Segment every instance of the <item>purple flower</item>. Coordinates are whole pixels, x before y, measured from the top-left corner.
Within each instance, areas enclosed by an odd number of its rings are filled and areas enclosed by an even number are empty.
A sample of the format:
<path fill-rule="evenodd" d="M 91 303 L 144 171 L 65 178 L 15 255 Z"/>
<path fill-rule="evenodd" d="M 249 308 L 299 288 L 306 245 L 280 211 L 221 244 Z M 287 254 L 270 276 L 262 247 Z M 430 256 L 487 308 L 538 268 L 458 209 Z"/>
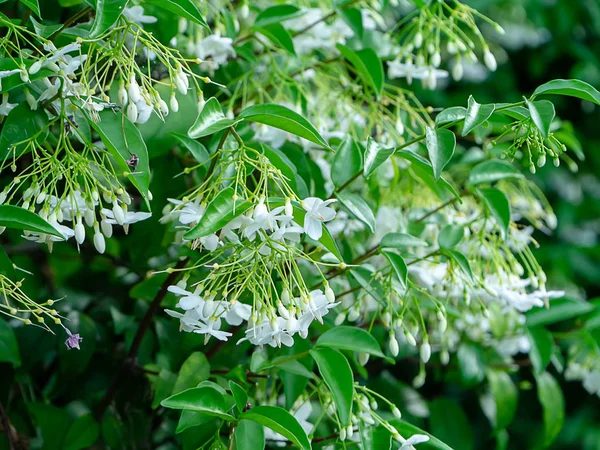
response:
<path fill-rule="evenodd" d="M 69 330 L 65 328 L 66 331 L 68 335 L 68 337 L 65 342 L 66 347 L 70 350 L 71 349 L 75 348 L 79 350 L 80 350 L 80 345 L 79 345 L 83 340 L 83 338 L 78 334 L 72 334 Z"/>

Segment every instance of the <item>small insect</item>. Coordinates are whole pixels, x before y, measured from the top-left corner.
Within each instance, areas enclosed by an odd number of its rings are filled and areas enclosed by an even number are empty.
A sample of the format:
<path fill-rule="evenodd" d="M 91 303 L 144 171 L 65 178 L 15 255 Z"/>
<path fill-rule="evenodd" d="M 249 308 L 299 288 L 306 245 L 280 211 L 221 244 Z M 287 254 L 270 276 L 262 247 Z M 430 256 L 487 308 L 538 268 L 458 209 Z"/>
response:
<path fill-rule="evenodd" d="M 136 154 L 132 154 L 130 158 L 126 160 L 127 165 L 131 168 L 132 171 L 135 171 L 139 162 L 139 158 Z"/>
<path fill-rule="evenodd" d="M 104 103 L 103 106 L 115 112 L 116 112 L 122 109 L 121 106 L 115 103 Z"/>

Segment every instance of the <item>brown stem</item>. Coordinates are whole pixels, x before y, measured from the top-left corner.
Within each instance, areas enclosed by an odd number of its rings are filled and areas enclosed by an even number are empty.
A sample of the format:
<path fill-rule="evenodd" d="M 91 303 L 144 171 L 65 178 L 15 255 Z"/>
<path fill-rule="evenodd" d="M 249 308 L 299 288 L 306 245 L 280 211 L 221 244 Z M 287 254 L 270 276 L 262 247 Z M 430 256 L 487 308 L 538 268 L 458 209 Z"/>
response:
<path fill-rule="evenodd" d="M 177 262 L 173 272 L 171 272 L 162 284 L 140 324 L 135 335 L 127 355 L 125 359 L 114 376 L 106 393 L 96 409 L 94 416 L 97 421 L 101 421 L 106 410 L 116 396 L 121 379 L 132 369 L 136 367 L 135 362 L 140 345 L 145 334 L 152 322 L 153 317 L 157 313 L 161 303 L 167 293 L 167 288 L 173 284 L 179 274 L 177 270 L 183 268 L 187 263 L 190 258 L 186 258 Z"/>

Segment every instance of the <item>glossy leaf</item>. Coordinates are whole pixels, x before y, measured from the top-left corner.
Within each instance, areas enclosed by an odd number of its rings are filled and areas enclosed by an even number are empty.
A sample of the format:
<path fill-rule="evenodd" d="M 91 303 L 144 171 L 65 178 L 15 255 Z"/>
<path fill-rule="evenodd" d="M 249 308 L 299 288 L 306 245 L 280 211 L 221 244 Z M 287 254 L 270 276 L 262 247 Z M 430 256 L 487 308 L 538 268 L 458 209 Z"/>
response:
<path fill-rule="evenodd" d="M 430 403 L 430 410 L 431 414 L 429 418 L 430 430 L 438 439 L 454 449 L 459 450 L 473 449 L 473 428 L 460 404 L 455 400 L 445 397 L 438 397 Z M 422 445 L 421 450 L 427 449 L 425 445 Z"/>
<path fill-rule="evenodd" d="M 565 418 L 565 399 L 560 386 L 554 377 L 547 372 L 543 372 L 537 378 L 537 388 L 538 398 L 542 406 L 543 411 L 544 429 L 544 435 L 541 444 L 544 448 L 548 447 L 555 439 L 561 430 L 563 426 Z"/>
<path fill-rule="evenodd" d="M 184 235 L 186 239 L 194 239 L 210 235 L 214 233 L 222 228 L 234 219 L 248 210 L 253 204 L 243 199 L 234 200 L 235 190 L 230 187 L 220 191 L 207 207 L 198 224 Z"/>
<path fill-rule="evenodd" d="M 327 143 L 310 122 L 309 122 L 301 115 L 283 106 L 274 104 L 261 104 L 259 105 L 253 105 L 246 108 L 239 114 L 239 118 L 271 126 L 285 131 L 310 141 L 323 147 L 329 150 L 329 147 Z"/>
<path fill-rule="evenodd" d="M 0 362 L 6 362 L 10 363 L 15 367 L 20 367 L 21 362 L 18 344 L 13 330 L 5 320 L 0 317 Z"/>
<path fill-rule="evenodd" d="M 389 262 L 400 283 L 403 288 L 406 288 L 408 281 L 407 279 L 408 275 L 408 269 L 404 260 L 401 256 L 393 252 L 383 251 L 383 254 Z"/>
<path fill-rule="evenodd" d="M 178 17 L 183 17 L 203 27 L 208 31 L 211 31 L 205 20 L 201 15 L 195 3 L 191 0 L 144 0 L 148 3 L 150 3 L 173 13 Z"/>
<path fill-rule="evenodd" d="M 237 425 L 234 431 L 234 450 L 261 450 L 265 448 L 265 443 L 264 428 L 262 424 L 251 420 L 241 420 Z"/>
<path fill-rule="evenodd" d="M 225 400 L 223 395 L 215 389 L 210 387 L 198 387 L 189 389 L 174 395 L 162 401 L 161 405 L 166 408 L 199 412 L 206 415 L 218 417 L 228 421 L 236 419 L 227 413 Z"/>
<path fill-rule="evenodd" d="M 223 112 L 220 104 L 215 97 L 211 97 L 205 104 L 202 110 L 198 116 L 195 122 L 188 131 L 188 136 L 193 139 L 211 135 L 218 132 L 226 129 L 235 125 L 241 121 L 241 119 L 228 119 Z"/>
<path fill-rule="evenodd" d="M 30 9 L 41 19 L 40 9 L 38 0 L 20 0 L 20 2 Z"/>
<path fill-rule="evenodd" d="M 37 143 L 42 143 L 46 138 L 48 134 L 48 129 L 46 128 L 48 121 L 46 114 L 42 111 L 31 111 L 27 105 L 23 103 L 14 108 L 5 119 L 0 136 L 0 161 L 10 160 L 14 156 L 19 157 L 26 149 L 22 143 L 35 138 Z"/>
<path fill-rule="evenodd" d="M 97 422 L 90 413 L 86 415 L 82 416 L 73 422 L 65 438 L 64 446 L 64 450 L 78 450 L 90 448 L 98 440 L 100 433 L 100 428 Z"/>
<path fill-rule="evenodd" d="M 465 136 L 470 133 L 473 129 L 487 121 L 493 113 L 495 109 L 495 104 L 479 104 L 471 95 L 468 100 L 468 105 L 462 131 L 462 136 Z"/>
<path fill-rule="evenodd" d="M 359 421 L 359 432 L 362 446 L 362 450 L 390 450 L 392 442 L 392 436 L 390 432 L 382 426 L 374 426 L 366 425 L 363 421 Z"/>
<path fill-rule="evenodd" d="M 346 8 L 338 10 L 338 14 L 341 19 L 349 26 L 357 37 L 362 40 L 364 33 L 364 29 L 362 15 L 361 10 L 357 8 Z"/>
<path fill-rule="evenodd" d="M 189 355 L 180 368 L 179 373 L 171 394 L 176 394 L 185 390 L 196 386 L 203 381 L 208 379 L 210 375 L 210 365 L 205 355 L 201 352 L 194 352 Z"/>
<path fill-rule="evenodd" d="M 362 154 L 357 144 L 351 136 L 347 136 L 338 147 L 333 159 L 331 173 L 331 178 L 336 188 L 345 185 L 356 174 L 362 172 L 363 167 Z"/>
<path fill-rule="evenodd" d="M 532 98 L 542 95 L 554 94 L 574 97 L 589 101 L 598 105 L 600 105 L 600 92 L 592 86 L 585 82 L 574 79 L 556 79 L 539 86 L 533 93 Z"/>
<path fill-rule="evenodd" d="M 0 226 L 21 230 L 26 230 L 38 233 L 43 233 L 63 238 L 63 236 L 51 225 L 38 215 L 30 211 L 23 208 L 11 205 L 0 205 Z"/>
<path fill-rule="evenodd" d="M 505 179 L 519 179 L 524 178 L 524 175 L 508 162 L 500 160 L 487 160 L 489 161 L 484 161 L 475 166 L 471 171 L 469 175 L 469 183 L 473 185 L 484 184 L 490 184 Z"/>
<path fill-rule="evenodd" d="M 592 311 L 595 309 L 593 305 L 586 301 L 573 298 L 557 298 L 550 301 L 550 308 L 535 308 L 529 311 L 526 315 L 526 322 L 528 327 L 535 327 L 549 325 L 563 321 L 570 320 Z"/>
<path fill-rule="evenodd" d="M 201 412 L 190 411 L 188 410 L 183 410 L 182 412 L 175 431 L 176 434 L 182 433 L 184 431 L 189 428 L 196 427 L 209 427 L 216 424 L 219 419 L 212 415 L 208 415 Z"/>
<path fill-rule="evenodd" d="M 331 392 L 336 406 L 336 411 L 343 427 L 350 424 L 354 391 L 353 382 L 353 374 L 347 359 L 343 354 L 338 351 L 331 348 L 322 347 L 310 351 L 311 355 L 317 364 L 321 376 Z"/>
<path fill-rule="evenodd" d="M 438 243 L 441 248 L 447 249 L 451 249 L 457 246 L 459 242 L 463 239 L 464 235 L 464 227 L 459 225 L 455 225 L 449 224 L 442 228 L 439 233 L 438 238 Z"/>
<path fill-rule="evenodd" d="M 286 410 L 280 407 L 274 406 L 257 406 L 252 408 L 240 415 L 240 420 L 249 420 L 265 426 L 282 435 L 299 447 L 304 450 L 310 450 L 311 446 L 310 442 L 305 432 L 295 417 L 294 417 Z"/>
<path fill-rule="evenodd" d="M 23 58 L 19 60 L 8 58 L 0 58 L 0 71 L 10 71 L 16 69 L 21 69 L 23 64 L 27 70 L 37 60 Z M 8 92 L 15 88 L 26 84 L 26 82 L 22 80 L 19 73 L 15 73 L 12 75 L 4 77 L 3 76 L 0 88 L 0 92 Z M 30 82 L 56 75 L 49 69 L 43 68 L 34 74 L 29 74 L 29 82 Z M 10 112 L 9 116 L 15 114 L 15 110 L 25 110 L 34 115 L 36 114 L 43 115 L 43 111 L 39 110 L 35 111 L 31 111 L 27 105 L 23 103 Z M 47 116 L 44 116 L 45 122 L 47 122 Z M 31 18 L 33 23 L 35 19 Z M 6 121 L 4 126 L 6 127 Z"/>
<path fill-rule="evenodd" d="M 263 27 L 274 24 L 278 24 L 284 21 L 303 15 L 305 13 L 299 7 L 292 4 L 283 4 L 281 5 L 277 5 L 267 8 L 259 13 L 256 18 L 254 25 L 258 27 Z"/>
<path fill-rule="evenodd" d="M 367 225 L 373 234 L 375 231 L 375 217 L 371 209 L 362 197 L 347 191 L 343 191 L 335 194 L 340 203 L 353 215 L 362 222 Z"/>
<path fill-rule="evenodd" d="M 267 26 L 261 27 L 255 26 L 253 29 L 257 31 L 269 39 L 276 46 L 281 48 L 285 50 L 295 57 L 296 53 L 293 41 L 291 36 L 287 30 L 279 23 L 275 23 Z"/>
<path fill-rule="evenodd" d="M 245 390 L 238 384 L 232 381 L 229 381 L 229 385 L 237 408 L 240 413 L 244 411 L 246 404 L 248 400 L 248 396 Z"/>
<path fill-rule="evenodd" d="M 483 189 L 479 189 L 478 191 L 487 207 L 492 214 L 500 228 L 502 238 L 506 239 L 510 222 L 511 215 L 510 204 L 505 194 L 500 190 L 493 188 L 487 188 Z"/>
<path fill-rule="evenodd" d="M 456 139 L 454 133 L 446 129 L 434 129 L 430 127 L 426 127 L 426 145 L 428 152 L 430 161 L 433 168 L 435 181 L 439 179 L 445 166 L 446 166 L 453 156 L 456 144 Z"/>
<path fill-rule="evenodd" d="M 295 193 L 301 198 L 309 197 L 309 190 L 304 179 L 300 177 L 294 164 L 282 150 L 269 147 L 265 145 L 260 145 L 262 152 L 276 168 L 280 169 L 283 175 L 287 178 L 287 182 Z"/>
<path fill-rule="evenodd" d="M 378 143 L 369 136 L 367 140 L 366 148 L 364 158 L 364 164 L 363 173 L 366 179 L 367 178 L 372 175 L 374 171 L 394 153 L 395 149 L 391 148 L 386 148 L 380 147 Z"/>
<path fill-rule="evenodd" d="M 552 121 L 555 116 L 555 111 L 554 106 L 550 101 L 546 100 L 532 101 L 526 100 L 526 104 L 530 113 L 531 118 L 538 129 L 542 134 L 544 138 L 548 138 Z"/>
<path fill-rule="evenodd" d="M 529 355 L 533 367 L 536 374 L 540 374 L 545 371 L 546 368 L 550 362 L 554 347 L 554 341 L 550 332 L 542 327 L 532 327 L 528 329 L 528 336 L 530 341 L 531 347 Z"/>
<path fill-rule="evenodd" d="M 387 233 L 383 238 L 381 242 L 381 248 L 390 248 L 403 249 L 407 247 L 426 247 L 430 245 L 427 242 L 421 239 L 406 233 Z"/>
<path fill-rule="evenodd" d="M 202 144 L 196 140 L 192 139 L 187 136 L 181 134 L 173 133 L 172 136 L 176 138 L 191 154 L 197 162 L 204 165 L 205 171 L 208 170 L 207 162 L 210 160 L 210 154 Z"/>
<path fill-rule="evenodd" d="M 473 274 L 469 263 L 467 258 L 461 253 L 455 250 L 444 250 L 443 253 L 456 263 L 465 275 L 472 281 L 474 280 Z"/>
<path fill-rule="evenodd" d="M 497 370 L 491 370 L 487 372 L 487 379 L 489 384 L 490 392 L 494 399 L 496 407 L 494 429 L 499 430 L 505 429 L 512 422 L 517 410 L 519 393 L 517 388 L 508 373 Z"/>
<path fill-rule="evenodd" d="M 376 97 L 380 97 L 383 87 L 384 79 L 383 66 L 381 61 L 373 49 L 367 48 L 358 51 L 354 51 L 347 47 L 341 44 L 337 44 L 336 46 L 344 58 L 348 60 L 354 67 L 366 85 L 372 89 Z"/>
<path fill-rule="evenodd" d="M 368 332 L 360 328 L 352 326 L 339 326 L 330 329 L 323 333 L 318 339 L 316 343 L 316 347 L 326 347 L 366 353 L 376 356 L 385 357 L 376 339 Z"/>
<path fill-rule="evenodd" d="M 462 120 L 466 117 L 467 109 L 463 107 L 458 106 L 456 107 L 452 107 L 445 109 L 438 114 L 435 119 L 436 126 L 439 126 L 454 122 Z"/>
<path fill-rule="evenodd" d="M 96 0 L 95 12 L 96 12 L 94 21 L 91 28 L 89 37 L 93 39 L 97 38 L 106 32 L 111 27 L 115 24 L 123 12 L 128 0 Z"/>

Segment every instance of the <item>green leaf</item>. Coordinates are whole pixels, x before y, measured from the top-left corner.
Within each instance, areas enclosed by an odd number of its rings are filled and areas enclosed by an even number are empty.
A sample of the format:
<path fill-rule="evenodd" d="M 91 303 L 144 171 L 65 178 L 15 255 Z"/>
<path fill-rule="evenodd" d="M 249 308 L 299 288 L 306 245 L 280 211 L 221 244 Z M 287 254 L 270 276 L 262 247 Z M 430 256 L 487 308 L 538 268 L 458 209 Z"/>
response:
<path fill-rule="evenodd" d="M 228 421 L 232 421 L 236 419 L 228 413 L 224 396 L 218 391 L 211 387 L 198 387 L 189 389 L 174 395 L 162 401 L 161 405 L 167 408 L 198 412 L 207 415 L 221 418 Z"/>
<path fill-rule="evenodd" d="M 137 127 L 122 113 L 116 114 L 111 111 L 106 109 L 99 113 L 100 117 L 100 121 L 96 122 L 91 120 L 84 107 L 81 110 L 94 130 L 99 134 L 108 151 L 117 163 L 118 169 L 125 173 L 133 173 L 127 177 L 142 195 L 146 201 L 146 205 L 150 208 L 148 193 L 150 181 L 150 173 L 148 153 L 146 145 Z M 128 165 L 127 161 L 134 153 L 140 159 L 134 172 Z"/>
<path fill-rule="evenodd" d="M 548 447 L 555 439 L 563 427 L 565 416 L 565 401 L 563 393 L 559 384 L 549 373 L 543 372 L 537 378 L 537 386 L 538 398 L 542 406 L 543 411 L 544 429 L 544 436 L 541 443 L 544 448 Z"/>
<path fill-rule="evenodd" d="M 468 450 L 473 449 L 473 428 L 460 404 L 456 401 L 445 397 L 438 397 L 430 403 L 430 429 L 432 433 L 442 441 L 451 447 L 457 450 Z M 419 444 L 419 446 L 423 445 L 420 450 L 428 448 L 423 444 Z"/>
<path fill-rule="evenodd" d="M 35 31 L 37 35 L 42 37 L 47 38 L 55 32 L 62 28 L 63 26 L 62 24 L 44 25 L 43 23 L 36 21 L 32 15 L 30 19 L 33 25 Z M 60 5 L 64 7 L 70 5 Z"/>
<path fill-rule="evenodd" d="M 38 215 L 30 211 L 20 207 L 9 205 L 0 205 L 0 226 L 21 230 L 26 230 L 38 233 L 43 233 L 59 237 L 63 239 L 65 238 L 51 225 Z"/>
<path fill-rule="evenodd" d="M 500 228 L 502 239 L 506 239 L 510 223 L 511 213 L 509 200 L 503 192 L 494 188 L 486 188 L 477 190 L 481 197 L 487 207 L 492 214 Z"/>
<path fill-rule="evenodd" d="M 442 171 L 451 159 L 454 153 L 456 143 L 456 139 L 454 133 L 446 129 L 434 129 L 430 127 L 426 127 L 426 145 L 436 181 L 441 177 Z"/>
<path fill-rule="evenodd" d="M 305 181 L 302 177 L 300 177 L 294 164 L 282 150 L 277 149 L 261 144 L 260 146 L 263 153 L 275 167 L 281 170 L 283 175 L 287 178 L 287 181 L 294 192 L 301 198 L 309 197 L 309 191 Z"/>
<path fill-rule="evenodd" d="M 392 233 L 385 234 L 380 244 L 381 248 L 388 248 L 403 249 L 407 247 L 426 247 L 430 245 L 427 242 L 421 239 L 406 233 Z"/>
<path fill-rule="evenodd" d="M 395 152 L 395 148 L 383 148 L 369 136 L 367 140 L 366 148 L 364 158 L 364 166 L 363 173 L 366 179 L 384 162 Z"/>
<path fill-rule="evenodd" d="M 536 126 L 542 134 L 544 138 L 548 138 L 552 121 L 555 116 L 555 109 L 553 104 L 547 100 L 534 101 L 524 100 L 530 112 L 531 118 Z"/>
<path fill-rule="evenodd" d="M 19 349 L 15 335 L 12 329 L 4 319 L 0 318 L 0 362 L 7 362 L 12 364 L 15 368 L 20 366 L 21 364 Z"/>
<path fill-rule="evenodd" d="M 385 358 L 377 340 L 368 332 L 360 328 L 352 326 L 338 326 L 328 330 L 319 337 L 316 343 L 316 347 L 326 347 L 359 352 L 368 353 L 375 356 Z"/>
<path fill-rule="evenodd" d="M 363 421 L 359 421 L 359 432 L 362 446 L 362 450 L 390 450 L 392 441 L 392 435 L 387 429 L 382 426 L 374 426 L 366 425 Z"/>
<path fill-rule="evenodd" d="M 441 248 L 447 249 L 451 249 L 457 246 L 459 242 L 463 239 L 464 235 L 464 226 L 448 224 L 440 230 L 438 237 L 438 243 Z"/>
<path fill-rule="evenodd" d="M 182 17 L 202 26 L 208 31 L 211 31 L 205 20 L 201 15 L 195 3 L 191 0 L 145 0 L 146 3 L 152 4 L 170 12 L 174 13 L 176 17 Z"/>
<path fill-rule="evenodd" d="M 184 237 L 189 240 L 207 236 L 216 232 L 240 215 L 247 211 L 252 205 L 252 203 L 242 199 L 234 200 L 233 197 L 236 191 L 230 187 L 219 192 L 207 207 L 198 224 L 192 229 L 185 233 Z"/>
<path fill-rule="evenodd" d="M 265 443 L 264 428 L 261 423 L 249 420 L 241 420 L 236 427 L 234 433 L 234 440 L 235 450 L 263 450 L 265 447 Z"/>
<path fill-rule="evenodd" d="M 490 392 L 494 399 L 496 407 L 495 414 L 495 420 L 493 424 L 495 430 L 501 430 L 506 428 L 513 420 L 517 409 L 519 393 L 509 374 L 505 372 L 497 370 L 489 370 L 487 373 L 487 379 L 489 384 Z"/>
<path fill-rule="evenodd" d="M 358 219 L 367 225 L 373 234 L 375 231 L 375 218 L 371 209 L 362 197 L 347 191 L 343 191 L 335 194 L 340 203 L 354 215 Z"/>
<path fill-rule="evenodd" d="M 0 274 L 4 275 L 10 279 L 16 279 L 16 271 L 14 265 L 10 259 L 7 255 L 2 246 L 0 244 Z"/>
<path fill-rule="evenodd" d="M 97 38 L 103 34 L 117 22 L 129 0 L 96 0 L 96 5 L 95 10 L 96 12 L 94 21 L 91 28 L 89 37 L 93 39 Z"/>
<path fill-rule="evenodd" d="M 30 9 L 41 19 L 40 9 L 38 0 L 20 0 L 20 2 Z"/>
<path fill-rule="evenodd" d="M 0 58 L 0 71 L 10 71 L 16 69 L 22 69 L 23 67 L 28 70 L 36 60 L 22 58 L 23 54 L 19 59 L 7 58 Z M 13 73 L 15 74 L 3 78 L 1 83 L 0 92 L 6 93 L 22 85 L 29 84 L 22 80 L 19 73 Z M 29 83 L 44 78 L 55 75 L 56 74 L 49 69 L 43 68 L 34 74 L 29 74 Z M 22 109 L 31 111 L 28 106 L 23 102 L 9 113 L 9 116 L 15 114 L 15 110 Z M 47 123 L 47 118 L 41 110 L 37 110 L 37 112 L 40 116 L 44 115 L 44 123 Z"/>
<path fill-rule="evenodd" d="M 184 135 L 176 133 L 170 134 L 177 139 L 192 155 L 197 162 L 203 164 L 205 168 L 205 172 L 209 169 L 206 167 L 206 163 L 210 160 L 210 155 L 206 148 L 199 142 Z"/>
<path fill-rule="evenodd" d="M 176 394 L 190 388 L 195 387 L 201 382 L 208 379 L 210 375 L 210 365 L 204 354 L 201 352 L 194 352 L 185 360 L 180 369 L 178 377 L 174 387 L 173 386 L 172 394 Z"/>
<path fill-rule="evenodd" d="M 152 409 L 156 409 L 160 404 L 161 401 L 170 396 L 173 391 L 173 389 L 178 378 L 177 374 L 165 369 L 161 369 L 155 381 L 154 390 L 154 395 L 152 403 Z"/>
<path fill-rule="evenodd" d="M 540 374 L 544 372 L 551 359 L 554 348 L 554 342 L 551 333 L 543 327 L 532 327 L 528 329 L 528 336 L 531 344 L 531 348 L 529 354 L 532 365 L 536 374 Z"/>
<path fill-rule="evenodd" d="M 199 427 L 208 428 L 216 424 L 218 420 L 215 416 L 193 411 L 183 410 L 182 412 L 175 431 L 176 434 L 179 434 L 189 428 L 195 427 Z"/>
<path fill-rule="evenodd" d="M 551 300 L 550 308 L 538 308 L 528 311 L 526 315 L 526 322 L 528 327 L 535 327 L 549 325 L 563 321 L 569 320 L 589 312 L 595 309 L 593 305 L 585 301 L 573 298 L 559 298 Z"/>
<path fill-rule="evenodd" d="M 310 141 L 327 149 L 330 149 L 327 143 L 314 127 L 301 115 L 283 106 L 274 104 L 251 105 L 240 112 L 239 118 L 271 126 L 285 131 Z"/>
<path fill-rule="evenodd" d="M 291 35 L 281 24 L 277 23 L 262 27 L 257 26 L 253 27 L 254 30 L 262 34 L 270 40 L 274 44 L 290 53 L 290 54 L 295 56 L 296 54 L 293 41 Z"/>
<path fill-rule="evenodd" d="M 284 4 L 282 5 L 277 5 L 267 8 L 259 13 L 256 18 L 254 25 L 258 27 L 265 27 L 274 24 L 278 24 L 284 21 L 303 15 L 304 11 L 295 5 L 289 4 Z"/>
<path fill-rule="evenodd" d="M 453 449 L 436 437 L 410 423 L 400 419 L 394 419 L 389 422 L 403 436 L 411 436 L 415 434 L 420 434 L 430 437 L 428 441 L 418 444 L 418 449 L 423 450 L 453 450 Z"/>
<path fill-rule="evenodd" d="M 381 61 L 373 49 L 368 48 L 358 51 L 354 51 L 347 47 L 341 44 L 337 44 L 336 46 L 344 58 L 348 60 L 354 67 L 366 85 L 372 89 L 375 96 L 379 98 L 383 89 L 384 77 L 383 66 Z"/>
<path fill-rule="evenodd" d="M 485 374 L 485 368 L 482 356 L 481 348 L 475 344 L 468 343 L 464 343 L 459 346 L 457 354 L 458 364 L 460 371 L 462 380 L 467 387 L 472 387 L 483 381 Z"/>
<path fill-rule="evenodd" d="M 383 251 L 383 254 L 389 262 L 394 272 L 399 280 L 402 287 L 406 288 L 408 281 L 407 282 L 408 273 L 408 269 L 404 260 L 401 256 L 395 253 L 391 252 Z"/>
<path fill-rule="evenodd" d="M 310 351 L 311 355 L 317 364 L 322 377 L 332 394 L 336 409 L 338 415 L 342 426 L 347 426 L 351 424 L 352 407 L 354 390 L 353 383 L 353 375 L 348 361 L 344 355 L 338 351 L 331 348 L 321 347 Z"/>
<path fill-rule="evenodd" d="M 532 96 L 532 100 L 535 96 L 553 94 L 558 95 L 564 95 L 579 98 L 600 105 L 600 92 L 590 85 L 582 81 L 574 79 L 556 79 L 539 86 L 534 92 Z"/>
<path fill-rule="evenodd" d="M 29 141 L 35 138 L 36 142 L 43 143 L 48 135 L 48 120 L 46 115 L 43 110 L 35 111 L 30 110 L 26 104 L 22 103 L 13 109 L 9 114 L 4 123 L 0 136 L 0 162 L 10 159 L 14 156 L 17 157 L 24 153 L 24 141 Z"/>
<path fill-rule="evenodd" d="M 473 129 L 487 121 L 493 113 L 495 109 L 495 104 L 485 104 L 483 105 L 476 102 L 473 96 L 469 96 L 467 109 L 461 136 L 465 136 L 470 133 Z"/>
<path fill-rule="evenodd" d="M 248 400 L 248 396 L 245 390 L 238 384 L 232 381 L 229 381 L 229 385 L 237 408 L 241 414 L 244 410 Z"/>
<path fill-rule="evenodd" d="M 100 426 L 90 413 L 78 418 L 71 426 L 65 438 L 64 446 L 64 450 L 77 450 L 90 448 L 98 440 L 100 433 Z"/>
<path fill-rule="evenodd" d="M 466 117 L 467 109 L 463 107 L 458 106 L 456 107 L 451 107 L 443 110 L 436 116 L 435 121 L 436 126 L 446 125 L 445 124 L 462 120 Z"/>
<path fill-rule="evenodd" d="M 223 112 L 220 104 L 215 97 L 211 97 L 205 104 L 195 122 L 188 131 L 188 136 L 193 139 L 211 135 L 235 125 L 241 121 L 241 119 L 228 119 Z"/>
<path fill-rule="evenodd" d="M 474 279 L 473 274 L 469 263 L 467 258 L 461 253 L 455 250 L 448 250 L 444 249 L 443 253 L 455 262 L 459 267 L 468 277 L 472 282 Z"/>
<path fill-rule="evenodd" d="M 520 179 L 524 178 L 524 175 L 508 162 L 500 160 L 487 160 L 476 165 L 471 171 L 469 175 L 469 183 L 473 185 L 488 183 L 493 183 L 505 179 Z"/>
<path fill-rule="evenodd" d="M 357 8 L 344 8 L 337 11 L 338 16 L 349 26 L 357 37 L 361 40 L 363 39 L 364 31 L 362 16 L 361 10 Z"/>
<path fill-rule="evenodd" d="M 352 179 L 354 175 L 361 172 L 363 167 L 362 154 L 359 147 L 351 136 L 347 136 L 341 143 L 333 158 L 331 172 L 331 178 L 335 187 L 338 188 L 344 185 Z"/>
<path fill-rule="evenodd" d="M 311 446 L 310 442 L 305 432 L 295 417 L 283 408 L 275 406 L 255 406 L 239 416 L 240 420 L 249 420 L 260 424 L 269 428 L 285 437 L 303 450 L 310 450 Z"/>

